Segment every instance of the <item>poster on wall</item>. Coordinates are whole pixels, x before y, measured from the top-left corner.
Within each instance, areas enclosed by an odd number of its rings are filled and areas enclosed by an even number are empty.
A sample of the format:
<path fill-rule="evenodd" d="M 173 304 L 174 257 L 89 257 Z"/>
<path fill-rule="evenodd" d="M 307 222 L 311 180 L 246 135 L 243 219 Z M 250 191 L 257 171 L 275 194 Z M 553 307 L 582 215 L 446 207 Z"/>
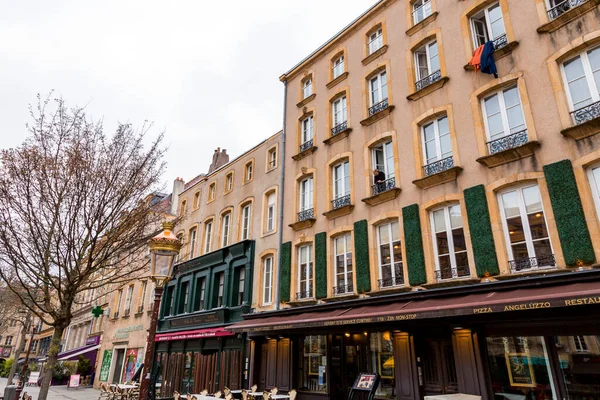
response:
<path fill-rule="evenodd" d="M 358 376 L 352 388 L 352 389 L 357 390 L 365 390 L 370 391 L 374 389 L 375 384 L 377 381 L 377 375 L 371 374 L 362 373 L 358 375 Z"/>
<path fill-rule="evenodd" d="M 136 371 L 136 366 L 138 355 L 138 348 L 133 349 L 128 349 L 126 353 L 125 363 L 123 371 L 122 382 L 130 382 L 132 379 Z"/>
<path fill-rule="evenodd" d="M 75 388 L 79 387 L 80 383 L 80 377 L 82 377 L 78 374 L 75 374 L 70 376 L 69 384 L 69 388 Z"/>
<path fill-rule="evenodd" d="M 99 380 L 102 381 L 106 382 L 108 380 L 112 358 L 112 351 L 110 350 L 105 350 L 103 355 L 101 367 Z"/>
<path fill-rule="evenodd" d="M 522 387 L 535 387 L 536 385 L 533 367 L 528 353 L 509 353 L 505 354 L 509 377 L 511 386 Z"/>
<path fill-rule="evenodd" d="M 143 353 L 143 348 L 138 348 L 138 354 L 137 359 L 135 365 L 135 371 L 137 371 L 141 366 L 143 362 L 144 352 Z"/>

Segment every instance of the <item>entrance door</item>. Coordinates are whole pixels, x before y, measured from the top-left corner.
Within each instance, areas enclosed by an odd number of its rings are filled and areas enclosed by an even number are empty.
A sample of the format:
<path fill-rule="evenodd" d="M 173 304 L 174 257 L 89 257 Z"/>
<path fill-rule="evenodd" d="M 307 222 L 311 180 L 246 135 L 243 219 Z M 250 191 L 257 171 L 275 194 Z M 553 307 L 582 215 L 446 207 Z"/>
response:
<path fill-rule="evenodd" d="M 114 351 L 116 351 L 115 364 L 113 372 L 112 383 L 116 384 L 120 383 L 120 380 L 124 361 L 125 355 L 125 349 L 118 349 Z"/>
<path fill-rule="evenodd" d="M 338 335 L 332 335 L 331 354 L 331 373 L 332 377 L 331 381 L 331 400 L 347 400 L 349 391 L 359 372 L 368 372 L 367 357 L 367 337 L 362 334 Z"/>
<path fill-rule="evenodd" d="M 424 393 L 425 395 L 446 394 L 452 394 L 458 392 L 457 378 L 452 342 L 449 338 L 444 340 L 427 340 L 423 348 L 421 363 L 422 361 Z"/>

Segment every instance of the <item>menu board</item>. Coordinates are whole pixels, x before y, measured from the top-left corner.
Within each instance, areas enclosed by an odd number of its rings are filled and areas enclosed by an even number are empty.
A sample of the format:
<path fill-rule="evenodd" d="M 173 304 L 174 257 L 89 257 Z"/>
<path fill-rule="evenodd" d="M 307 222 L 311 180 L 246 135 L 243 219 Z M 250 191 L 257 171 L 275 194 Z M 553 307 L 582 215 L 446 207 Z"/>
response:
<path fill-rule="evenodd" d="M 72 388 L 79 387 L 80 383 L 80 378 L 82 377 L 78 374 L 75 374 L 70 376 L 69 384 L 69 388 Z"/>
<path fill-rule="evenodd" d="M 99 380 L 102 381 L 106 382 L 108 380 L 112 358 L 112 351 L 110 350 L 105 350 L 103 355 L 100 373 Z"/>

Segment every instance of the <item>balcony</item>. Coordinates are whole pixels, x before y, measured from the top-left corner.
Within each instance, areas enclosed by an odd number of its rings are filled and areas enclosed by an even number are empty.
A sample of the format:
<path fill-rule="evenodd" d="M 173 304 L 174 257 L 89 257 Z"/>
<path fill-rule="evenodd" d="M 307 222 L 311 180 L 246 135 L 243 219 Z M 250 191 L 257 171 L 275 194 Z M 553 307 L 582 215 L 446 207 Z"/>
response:
<path fill-rule="evenodd" d="M 550 33 L 556 30 L 588 12 L 593 11 L 598 4 L 600 4 L 600 0 L 565 0 L 547 11 L 549 22 L 546 23 L 537 28 L 537 33 Z"/>
<path fill-rule="evenodd" d="M 333 210 L 341 208 L 347 206 L 351 204 L 351 198 L 350 194 L 338 197 L 331 201 L 332 208 Z"/>
<path fill-rule="evenodd" d="M 407 99 L 415 101 L 428 94 L 442 87 L 450 79 L 442 74 L 441 70 L 437 70 L 431 74 L 415 82 L 415 92 L 406 97 Z"/>
<path fill-rule="evenodd" d="M 441 71 L 442 70 L 438 70 L 420 80 L 415 83 L 416 89 L 418 91 L 419 91 L 434 83 L 438 81 L 442 78 Z"/>
<path fill-rule="evenodd" d="M 301 291 L 296 293 L 296 300 L 299 301 L 305 300 L 309 300 L 313 299 L 313 294 L 312 290 L 307 290 L 309 291 Z"/>
<path fill-rule="evenodd" d="M 424 189 L 428 188 L 456 180 L 458 175 L 462 171 L 462 167 L 455 166 L 453 155 L 423 166 L 423 178 L 413 181 L 414 184 L 420 188 Z"/>
<path fill-rule="evenodd" d="M 555 258 L 553 254 L 536 257 L 515 259 L 508 262 L 512 273 L 526 272 L 533 269 L 548 268 L 552 268 L 556 266 Z"/>
<path fill-rule="evenodd" d="M 311 139 L 306 141 L 299 146 L 299 153 L 291 157 L 293 158 L 293 159 L 297 161 L 313 153 L 317 148 L 318 147 L 314 146 L 314 141 L 315 140 Z"/>
<path fill-rule="evenodd" d="M 345 121 L 331 128 L 330 132 L 330 136 L 322 142 L 329 145 L 343 139 L 347 137 L 352 130 L 352 129 L 348 127 L 348 123 L 349 122 Z"/>
<path fill-rule="evenodd" d="M 331 210 L 322 214 L 329 219 L 333 219 L 343 215 L 347 215 L 352 211 L 354 207 L 351 203 L 351 196 L 349 193 L 348 195 L 340 196 L 332 200 L 331 201 Z"/>
<path fill-rule="evenodd" d="M 566 0 L 561 3 L 547 11 L 549 19 L 554 20 L 568 11 L 588 1 L 589 0 Z"/>
<path fill-rule="evenodd" d="M 491 168 L 500 165 L 527 157 L 532 156 L 539 145 L 540 145 L 538 141 L 530 141 L 528 137 L 528 132 L 526 129 L 489 142 L 487 144 L 489 155 L 477 159 L 478 162 Z"/>
<path fill-rule="evenodd" d="M 302 210 L 297 213 L 297 221 L 294 223 L 288 225 L 296 231 L 307 228 L 312 226 L 316 220 L 314 213 L 314 208 Z"/>
<path fill-rule="evenodd" d="M 600 101 L 585 106 L 570 113 L 574 124 L 575 125 L 560 132 L 564 135 L 571 138 L 577 140 L 583 139 L 600 133 Z"/>
<path fill-rule="evenodd" d="M 312 139 L 302 143 L 299 147 L 299 153 L 301 153 L 313 147 L 313 139 Z"/>
<path fill-rule="evenodd" d="M 345 295 L 354 294 L 354 289 L 352 284 L 347 284 L 349 285 L 341 285 L 333 287 L 333 291 L 335 296 L 341 296 Z"/>
<path fill-rule="evenodd" d="M 505 34 L 503 34 L 493 40 L 494 48 L 496 51 L 506 46 L 508 43 L 507 35 Z"/>
<path fill-rule="evenodd" d="M 375 104 L 368 108 L 368 117 L 360 122 L 362 126 L 368 126 L 376 122 L 389 115 L 393 111 L 395 107 L 389 104 L 389 100 L 387 98 Z"/>
<path fill-rule="evenodd" d="M 314 208 L 310 208 L 299 212 L 298 215 L 298 221 L 300 222 L 305 221 L 309 219 L 314 219 Z"/>
<path fill-rule="evenodd" d="M 377 183 L 371 186 L 372 196 L 361 200 L 372 206 L 380 204 L 387 201 L 395 199 L 399 194 L 401 190 L 396 187 L 396 182 L 395 177 L 392 177 L 380 183 Z"/>
<path fill-rule="evenodd" d="M 394 277 L 389 277 L 381 279 L 378 281 L 380 289 L 391 288 L 391 287 L 402 286 L 404 285 L 404 276 L 402 275 L 398 275 Z"/>
<path fill-rule="evenodd" d="M 445 268 L 435 271 L 435 277 L 437 282 L 441 282 L 447 280 L 470 277 L 470 270 L 468 265 L 464 266 L 460 266 L 456 268 Z"/>

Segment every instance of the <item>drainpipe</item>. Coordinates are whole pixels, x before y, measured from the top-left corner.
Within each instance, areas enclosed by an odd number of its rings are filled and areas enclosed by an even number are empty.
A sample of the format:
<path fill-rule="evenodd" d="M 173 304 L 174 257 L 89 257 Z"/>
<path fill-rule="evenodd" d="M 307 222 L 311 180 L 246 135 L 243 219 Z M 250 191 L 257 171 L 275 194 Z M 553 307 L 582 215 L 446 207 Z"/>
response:
<path fill-rule="evenodd" d="M 276 302 L 276 310 L 279 310 L 280 306 L 280 289 L 281 281 L 280 268 L 281 252 L 283 237 L 284 199 L 285 168 L 286 162 L 285 154 L 286 144 L 286 120 L 287 98 L 287 80 L 283 80 L 284 87 L 283 118 L 281 159 L 281 176 L 279 192 L 279 254 L 278 252 L 279 260 L 277 263 L 277 279 Z"/>

